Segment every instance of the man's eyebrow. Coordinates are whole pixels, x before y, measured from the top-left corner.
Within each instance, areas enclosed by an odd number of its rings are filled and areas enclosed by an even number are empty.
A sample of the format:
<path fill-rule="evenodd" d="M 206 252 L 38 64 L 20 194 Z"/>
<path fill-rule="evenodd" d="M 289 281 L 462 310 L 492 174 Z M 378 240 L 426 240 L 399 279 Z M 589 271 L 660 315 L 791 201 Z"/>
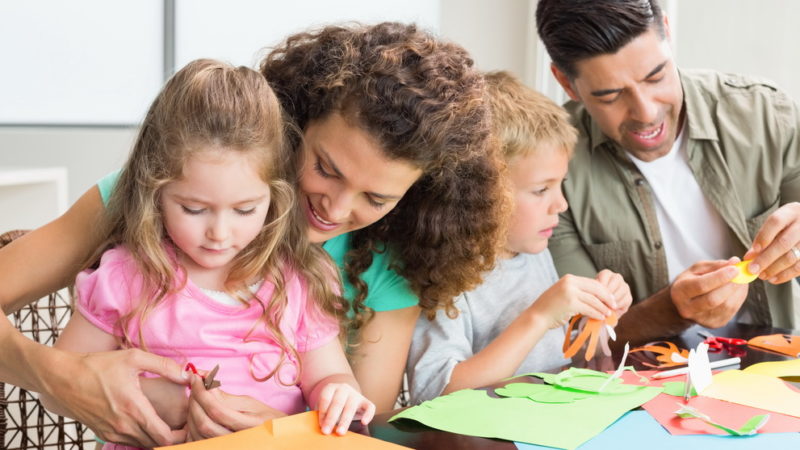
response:
<path fill-rule="evenodd" d="M 601 97 L 621 92 L 623 88 L 618 88 L 616 89 L 606 89 L 594 91 L 591 92 L 591 95 L 597 97 Z M 645 80 L 655 75 L 663 70 L 667 63 L 666 61 L 659 64 L 644 77 Z"/>

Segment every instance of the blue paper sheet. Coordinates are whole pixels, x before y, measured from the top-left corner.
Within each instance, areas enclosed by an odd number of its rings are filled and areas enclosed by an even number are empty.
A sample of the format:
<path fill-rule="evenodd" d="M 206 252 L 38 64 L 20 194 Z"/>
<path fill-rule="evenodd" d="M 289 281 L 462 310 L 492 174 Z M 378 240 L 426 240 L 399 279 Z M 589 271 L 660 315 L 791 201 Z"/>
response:
<path fill-rule="evenodd" d="M 707 435 L 672 435 L 645 411 L 638 410 L 628 412 L 606 430 L 580 446 L 577 450 L 639 450 L 643 448 L 650 450 L 698 449 L 707 450 L 723 450 L 782 449 L 800 449 L 800 433 L 777 433 L 757 434 L 753 436 L 742 437 Z M 548 447 L 515 442 L 519 450 L 552 449 Z"/>

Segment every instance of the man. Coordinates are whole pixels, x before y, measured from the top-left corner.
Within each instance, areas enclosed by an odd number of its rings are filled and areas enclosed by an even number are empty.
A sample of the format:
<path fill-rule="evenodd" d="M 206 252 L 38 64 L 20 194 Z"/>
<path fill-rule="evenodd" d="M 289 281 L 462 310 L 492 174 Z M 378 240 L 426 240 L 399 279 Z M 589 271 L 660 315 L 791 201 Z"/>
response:
<path fill-rule="evenodd" d="M 559 272 L 590 276 L 605 268 L 622 274 L 631 287 L 635 303 L 616 328 L 623 342 L 641 343 L 652 338 L 676 334 L 695 323 L 712 328 L 721 327 L 735 317 L 739 322 L 797 328 L 800 324 L 800 295 L 797 284 L 789 281 L 800 274 L 800 128 L 797 106 L 772 84 L 752 78 L 706 71 L 678 71 L 670 51 L 668 22 L 655 0 L 540 0 L 536 12 L 538 33 L 553 60 L 552 72 L 572 100 L 567 105 L 580 134 L 564 189 L 571 209 L 563 213 L 550 247 Z M 761 278 L 749 285 L 730 283 L 737 273 L 734 254 L 753 260 L 748 267 Z"/>

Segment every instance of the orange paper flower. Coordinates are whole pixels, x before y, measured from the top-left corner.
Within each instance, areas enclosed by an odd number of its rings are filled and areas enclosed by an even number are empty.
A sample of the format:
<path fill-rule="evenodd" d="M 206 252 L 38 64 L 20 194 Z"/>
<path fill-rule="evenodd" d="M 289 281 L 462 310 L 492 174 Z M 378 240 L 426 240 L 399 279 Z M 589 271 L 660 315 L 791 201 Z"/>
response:
<path fill-rule="evenodd" d="M 567 358 L 573 357 L 588 339 L 589 341 L 585 355 L 585 360 L 588 361 L 594 357 L 597 345 L 600 343 L 602 349 L 605 354 L 610 355 L 607 342 L 609 338 L 606 326 L 615 327 L 619 319 L 613 313 L 603 321 L 587 318 L 579 314 L 572 317 L 568 326 L 563 347 L 564 357 Z M 576 337 L 574 341 L 571 341 L 572 330 L 583 327 Z"/>

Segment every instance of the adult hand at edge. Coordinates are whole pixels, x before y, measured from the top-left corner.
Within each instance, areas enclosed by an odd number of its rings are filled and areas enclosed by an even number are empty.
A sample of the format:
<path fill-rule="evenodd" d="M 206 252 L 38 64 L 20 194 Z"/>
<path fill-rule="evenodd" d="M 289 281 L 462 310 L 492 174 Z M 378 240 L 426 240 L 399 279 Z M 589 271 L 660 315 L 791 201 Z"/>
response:
<path fill-rule="evenodd" d="M 794 248 L 800 250 L 800 203 L 794 202 L 783 205 L 775 211 L 767 218 L 755 237 L 751 249 L 745 254 L 744 259 L 753 259 L 748 268 L 753 274 L 758 273 L 760 278 L 774 284 L 780 284 L 800 276 L 800 259 L 792 249 Z"/>
<path fill-rule="evenodd" d="M 670 296 L 681 317 L 688 319 L 708 328 L 717 328 L 726 324 L 736 314 L 747 297 L 748 285 L 731 283 L 732 279 L 738 274 L 738 269 L 732 266 L 740 260 L 733 258 L 725 261 L 703 261 L 696 263 L 676 277 L 670 288 Z"/>
<path fill-rule="evenodd" d="M 145 371 L 157 374 L 179 384 L 186 384 L 188 380 L 181 367 L 171 359 L 155 355 L 136 349 L 117 350 L 117 351 L 82 354 L 61 351 L 57 354 L 49 354 L 46 367 L 48 372 L 39 371 L 39 375 L 49 395 L 59 400 L 70 416 L 86 425 L 105 441 L 141 447 L 149 447 L 169 445 L 183 441 L 183 432 L 171 431 L 168 425 L 161 420 L 141 390 L 138 374 Z"/>
<path fill-rule="evenodd" d="M 206 390 L 200 377 L 196 375 L 191 375 L 191 391 L 189 403 L 187 423 L 187 441 L 199 440 L 222 435 L 259 425 L 270 419 L 287 416 L 286 414 L 263 403 L 251 397 L 228 394 L 220 389 Z"/>

